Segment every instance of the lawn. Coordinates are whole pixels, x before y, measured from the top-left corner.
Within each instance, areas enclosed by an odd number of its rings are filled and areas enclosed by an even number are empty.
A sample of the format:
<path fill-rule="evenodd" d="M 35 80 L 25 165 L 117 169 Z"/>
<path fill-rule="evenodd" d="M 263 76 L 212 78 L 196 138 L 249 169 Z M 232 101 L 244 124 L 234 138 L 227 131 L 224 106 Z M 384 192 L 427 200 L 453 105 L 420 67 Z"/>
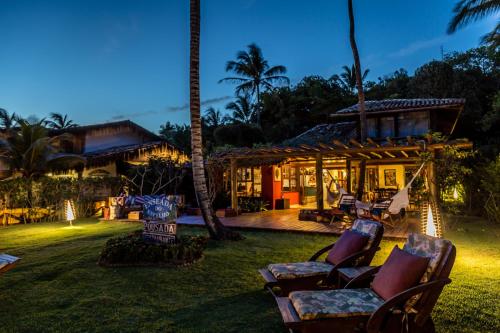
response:
<path fill-rule="evenodd" d="M 332 241 L 334 237 L 270 232 L 244 232 L 245 241 L 236 242 L 210 243 L 204 258 L 193 266 L 178 268 L 100 268 L 96 263 L 100 250 L 107 239 L 140 228 L 139 224 L 78 220 L 75 228 L 70 228 L 64 223 L 48 223 L 0 228 L 0 251 L 23 257 L 22 261 L 15 269 L 0 276 L 0 332 L 251 332 L 285 332 L 272 297 L 262 290 L 263 283 L 256 270 L 271 262 L 304 260 L 317 249 Z M 500 332 L 500 305 L 500 227 L 479 221 L 462 219 L 447 235 L 457 246 L 458 256 L 452 275 L 453 282 L 445 290 L 434 312 L 435 321 L 439 332 Z M 396 242 L 383 240 L 382 249 L 374 260 L 381 264 Z M 203 234 L 205 229 L 194 227 L 179 227 L 181 234 Z"/>

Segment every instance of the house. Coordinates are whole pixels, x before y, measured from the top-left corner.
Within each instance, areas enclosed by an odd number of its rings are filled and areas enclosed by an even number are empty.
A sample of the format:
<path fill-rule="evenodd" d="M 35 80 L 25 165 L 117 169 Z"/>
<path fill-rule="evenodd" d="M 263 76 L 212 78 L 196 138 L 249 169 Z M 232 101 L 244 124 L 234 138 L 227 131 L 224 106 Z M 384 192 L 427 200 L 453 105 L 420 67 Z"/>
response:
<path fill-rule="evenodd" d="M 77 127 L 51 131 L 49 135 L 53 136 L 63 133 L 70 133 L 73 137 L 68 141 L 64 141 L 61 148 L 66 153 L 71 153 L 83 156 L 86 161 L 82 170 L 68 170 L 65 175 L 79 175 L 84 177 L 93 176 L 117 176 L 125 164 L 137 164 L 146 163 L 150 156 L 172 158 L 182 164 L 188 161 L 188 156 L 176 147 L 150 131 L 129 120 Z"/>
<path fill-rule="evenodd" d="M 301 206 L 314 206 L 319 209 L 329 205 L 328 194 L 337 192 L 336 183 L 351 193 L 357 190 L 361 161 L 366 161 L 364 192 L 365 200 L 373 201 L 391 196 L 404 187 L 422 162 L 421 154 L 425 152 L 436 154 L 446 146 L 452 145 L 469 150 L 473 144 L 465 140 L 452 140 L 454 130 L 465 103 L 465 99 L 436 99 L 397 99 L 366 102 L 368 141 L 362 143 L 359 139 L 359 117 L 358 104 L 336 112 L 331 115 L 332 123 L 318 125 L 311 129 L 274 147 L 244 148 L 235 148 L 217 153 L 212 158 L 227 162 L 230 167 L 231 193 L 232 207 L 237 209 L 238 197 L 260 197 L 270 203 L 274 209 L 279 200 L 281 205 L 284 199 L 292 205 Z M 441 132 L 447 141 L 436 141 L 430 133 Z"/>

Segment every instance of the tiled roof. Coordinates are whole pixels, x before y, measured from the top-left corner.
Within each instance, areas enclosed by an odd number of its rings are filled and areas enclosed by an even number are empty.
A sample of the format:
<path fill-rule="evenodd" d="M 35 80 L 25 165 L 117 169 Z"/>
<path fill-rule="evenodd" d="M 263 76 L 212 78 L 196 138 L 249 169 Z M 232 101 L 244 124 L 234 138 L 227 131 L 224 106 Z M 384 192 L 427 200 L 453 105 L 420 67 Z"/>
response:
<path fill-rule="evenodd" d="M 349 139 L 357 137 L 356 122 L 351 121 L 347 122 L 342 122 L 331 124 L 320 124 L 297 136 L 284 142 L 284 146 L 290 146 L 297 147 L 303 144 L 310 145 L 315 145 L 320 142 L 323 143 L 329 143 L 336 139 L 347 142 Z"/>
<path fill-rule="evenodd" d="M 367 112 L 406 110 L 412 110 L 427 109 L 437 107 L 459 107 L 465 105 L 465 99 L 459 98 L 446 98 L 442 99 L 434 98 L 427 98 L 425 99 L 398 99 L 376 100 L 365 101 L 365 107 Z M 342 109 L 331 115 L 331 116 L 351 114 L 352 113 L 358 113 L 359 103 L 346 108 Z"/>

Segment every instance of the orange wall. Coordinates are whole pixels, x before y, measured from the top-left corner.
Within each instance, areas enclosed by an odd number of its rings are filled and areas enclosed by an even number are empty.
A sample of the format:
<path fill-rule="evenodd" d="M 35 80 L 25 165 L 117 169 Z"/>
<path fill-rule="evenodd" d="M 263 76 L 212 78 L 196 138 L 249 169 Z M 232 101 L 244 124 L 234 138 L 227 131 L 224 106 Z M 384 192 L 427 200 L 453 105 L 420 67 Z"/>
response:
<path fill-rule="evenodd" d="M 273 166 L 266 166 L 261 168 L 262 172 L 262 196 L 264 200 L 270 203 L 269 208 L 274 209 L 275 207 L 275 199 L 281 199 L 282 197 L 281 185 L 281 181 L 274 181 L 273 172 Z"/>
<path fill-rule="evenodd" d="M 299 204 L 299 192 L 283 192 L 283 198 L 289 199 L 291 205 L 298 204 Z"/>

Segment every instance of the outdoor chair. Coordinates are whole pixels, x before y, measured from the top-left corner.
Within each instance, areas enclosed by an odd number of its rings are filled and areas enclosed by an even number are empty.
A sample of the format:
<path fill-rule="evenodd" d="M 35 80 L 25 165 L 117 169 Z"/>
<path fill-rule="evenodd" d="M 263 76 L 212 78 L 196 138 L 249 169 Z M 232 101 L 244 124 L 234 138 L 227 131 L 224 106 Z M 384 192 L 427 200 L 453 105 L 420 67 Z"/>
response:
<path fill-rule="evenodd" d="M 336 219 L 342 219 L 345 215 L 349 216 L 355 212 L 355 204 L 356 200 L 355 196 L 354 196 L 350 194 L 342 194 L 340 197 L 337 207 L 332 207 L 330 213 L 331 211 L 332 217 L 332 222 Z"/>
<path fill-rule="evenodd" d="M 451 282 L 449 276 L 455 260 L 456 252 L 455 246 L 449 241 L 420 234 L 411 234 L 402 250 L 396 246 L 384 265 L 373 268 L 356 277 L 342 289 L 291 292 L 288 297 L 276 297 L 277 303 L 285 325 L 292 332 L 301 333 L 320 332 L 366 332 L 370 333 L 381 332 L 412 332 L 431 333 L 435 332 L 431 313 L 445 285 Z M 368 288 L 351 289 L 358 281 L 372 281 Z"/>
<path fill-rule="evenodd" d="M 392 228 L 396 227 L 400 224 L 406 222 L 406 213 L 404 209 L 402 209 L 396 214 L 390 213 L 389 208 L 392 202 L 392 199 L 389 199 L 382 202 L 374 203 L 370 210 L 370 214 L 372 219 L 380 222 Z"/>
<path fill-rule="evenodd" d="M 0 253 L 0 273 L 4 273 L 10 270 L 15 267 L 20 258 L 3 253 Z"/>
<path fill-rule="evenodd" d="M 275 288 L 279 288 L 279 295 L 287 296 L 291 291 L 298 290 L 312 290 L 322 288 L 335 288 L 335 284 L 338 280 L 337 273 L 338 268 L 349 267 L 366 266 L 370 264 L 376 252 L 380 249 L 379 247 L 384 231 L 383 225 L 378 222 L 364 219 L 357 219 L 350 230 L 346 230 L 336 242 L 325 247 L 313 255 L 308 261 L 291 263 L 271 264 L 266 268 L 258 270 L 266 282 L 264 288 L 268 290 L 275 296 Z M 322 254 L 327 254 L 325 261 L 317 261 Z"/>

